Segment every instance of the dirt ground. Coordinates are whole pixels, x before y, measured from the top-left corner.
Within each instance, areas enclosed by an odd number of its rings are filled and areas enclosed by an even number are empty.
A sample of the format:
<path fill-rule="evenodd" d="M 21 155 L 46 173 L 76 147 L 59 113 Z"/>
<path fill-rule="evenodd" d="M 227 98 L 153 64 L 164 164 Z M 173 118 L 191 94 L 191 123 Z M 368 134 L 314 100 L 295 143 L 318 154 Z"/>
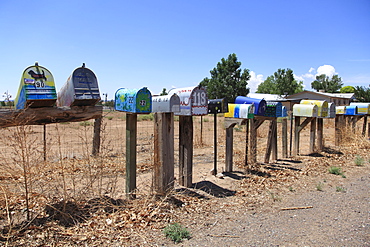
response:
<path fill-rule="evenodd" d="M 325 150 L 314 154 L 308 154 L 309 132 L 301 132 L 301 155 L 293 158 L 281 159 L 270 163 L 244 167 L 244 145 L 245 132 L 234 130 L 234 171 L 219 177 L 212 176 L 210 171 L 213 167 L 212 129 L 206 125 L 203 129 L 209 132 L 200 144 L 199 135 L 195 135 L 195 143 L 193 163 L 193 185 L 190 189 L 179 186 L 176 179 L 175 190 L 163 198 L 151 195 L 152 171 L 152 126 L 150 122 L 139 122 L 140 131 L 148 135 L 138 139 L 138 184 L 137 199 L 129 201 L 125 197 L 124 154 L 124 144 L 111 141 L 124 131 L 124 122 L 114 114 L 114 120 L 108 122 L 105 144 L 109 149 L 103 159 L 97 161 L 83 153 L 88 153 L 90 132 L 83 132 L 74 125 L 68 125 L 53 129 L 54 134 L 66 134 L 57 140 L 50 140 L 54 145 L 48 156 L 57 165 L 47 168 L 36 167 L 43 173 L 37 180 L 44 180 L 49 191 L 34 199 L 39 201 L 34 208 L 34 220 L 9 227 L 9 215 L 24 213 L 24 200 L 20 197 L 12 207 L 2 202 L 3 213 L 0 219 L 1 227 L 0 246 L 270 246 L 370 246 L 370 157 L 368 153 L 370 141 L 357 135 L 349 134 L 340 147 L 334 146 L 334 125 L 325 124 Z M 165 226 L 176 222 L 187 228 L 191 237 L 176 244 L 162 234 Z M 225 162 L 223 126 L 219 123 L 218 171 L 222 173 Z M 85 187 L 97 184 L 102 188 L 103 197 L 77 200 L 76 196 L 86 193 Z M 262 126 L 258 134 L 258 161 L 262 161 L 266 147 L 267 128 Z M 91 168 L 83 168 L 90 162 L 96 164 L 97 177 L 102 177 L 101 182 L 90 181 L 84 174 L 93 172 Z M 330 174 L 328 169 L 333 166 L 340 167 L 342 175 Z M 61 190 L 63 186 L 70 199 L 68 203 L 62 201 Z M 10 179 L 3 173 L 0 181 L 2 189 Z M 63 142 L 59 148 L 63 163 L 57 158 L 58 142 Z M 114 177 L 114 183 L 108 183 L 110 190 L 103 190 L 104 181 L 112 182 Z M 39 135 L 43 130 L 33 129 L 31 135 Z M 78 153 L 72 153 L 86 144 L 86 149 Z M 176 164 L 174 176 L 178 177 L 178 168 Z M 71 185 L 80 182 L 78 190 Z M 60 179 L 61 175 L 69 175 L 67 179 Z M 178 151 L 174 151 L 177 165 Z M 78 141 L 72 136 L 82 136 Z M 6 195 L 9 204 L 11 195 Z M 210 127 L 214 124 L 206 120 Z M 175 143 L 179 140 L 175 133 Z"/>

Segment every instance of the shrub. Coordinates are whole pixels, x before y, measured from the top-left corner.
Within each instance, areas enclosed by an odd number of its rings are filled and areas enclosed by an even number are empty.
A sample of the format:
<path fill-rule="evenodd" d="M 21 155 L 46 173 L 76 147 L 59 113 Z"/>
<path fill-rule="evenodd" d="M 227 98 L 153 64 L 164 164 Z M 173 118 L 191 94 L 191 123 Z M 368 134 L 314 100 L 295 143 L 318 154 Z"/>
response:
<path fill-rule="evenodd" d="M 175 243 L 179 243 L 180 242 L 184 239 L 188 239 L 190 238 L 190 234 L 188 230 L 184 227 L 177 223 L 175 223 L 170 225 L 169 225 L 164 228 L 164 233 L 167 238 L 169 238 L 175 242 Z"/>
<path fill-rule="evenodd" d="M 340 167 L 337 167 L 333 166 L 328 169 L 329 173 L 337 175 L 343 175 L 343 173 Z"/>
<path fill-rule="evenodd" d="M 354 161 L 357 166 L 364 166 L 364 158 L 358 155 L 357 155 L 355 159 L 355 161 Z"/>

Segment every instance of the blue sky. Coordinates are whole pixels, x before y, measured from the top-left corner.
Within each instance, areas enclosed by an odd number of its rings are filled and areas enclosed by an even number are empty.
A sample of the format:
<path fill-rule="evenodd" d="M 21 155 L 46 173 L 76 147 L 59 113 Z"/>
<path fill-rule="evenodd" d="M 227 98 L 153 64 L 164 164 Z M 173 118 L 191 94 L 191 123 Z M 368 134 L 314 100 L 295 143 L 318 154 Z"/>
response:
<path fill-rule="evenodd" d="M 7 91 L 15 97 L 23 70 L 37 61 L 53 73 L 58 91 L 74 69 L 84 63 L 97 74 L 101 93 L 108 93 L 108 98 L 112 99 L 117 89 L 148 87 L 152 94 L 158 94 L 164 88 L 195 86 L 205 77 L 210 77 L 209 71 L 214 68 L 219 61 L 232 53 L 236 54 L 243 68 L 249 69 L 252 77 L 248 85 L 253 93 L 257 85 L 280 68 L 292 68 L 297 80 L 304 80 L 305 90 L 312 90 L 310 85 L 317 73 L 324 73 L 328 75 L 338 74 L 346 85 L 370 87 L 370 0 L 317 0 L 307 1 L 269 0 L 253 1 L 241 0 L 209 1 L 203 0 L 171 1 L 159 0 L 155 1 L 141 0 L 136 1 L 116 0 L 72 0 L 59 1 L 41 0 L 28 1 L 20 0 L 1 0 L 0 5 L 0 28 L 1 32 L 0 53 L 2 57 L 0 61 L 0 93 Z"/>

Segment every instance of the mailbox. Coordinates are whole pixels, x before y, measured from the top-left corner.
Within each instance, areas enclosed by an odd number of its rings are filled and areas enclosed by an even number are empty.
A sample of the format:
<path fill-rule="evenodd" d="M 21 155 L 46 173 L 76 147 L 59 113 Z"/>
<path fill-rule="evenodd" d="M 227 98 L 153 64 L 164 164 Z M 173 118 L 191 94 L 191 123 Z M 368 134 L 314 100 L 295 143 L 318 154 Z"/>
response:
<path fill-rule="evenodd" d="M 326 117 L 331 118 L 335 118 L 336 116 L 336 107 L 334 103 L 328 103 L 328 116 Z"/>
<path fill-rule="evenodd" d="M 293 107 L 293 114 L 294 116 L 309 117 L 318 117 L 318 106 L 314 104 L 295 104 Z"/>
<path fill-rule="evenodd" d="M 82 67 L 77 68 L 74 70 L 58 93 L 57 106 L 93 106 L 101 100 L 100 95 L 98 83 L 97 79 L 94 73 L 83 64 Z"/>
<path fill-rule="evenodd" d="M 336 109 L 336 114 L 338 115 L 342 115 L 346 113 L 346 106 L 337 106 Z"/>
<path fill-rule="evenodd" d="M 57 96 L 55 86 L 54 79 L 50 71 L 44 67 L 38 65 L 36 61 L 35 65 L 27 67 L 24 71 L 22 75 L 18 92 L 15 101 L 15 109 L 23 109 L 29 107 L 49 107 L 54 105 L 57 99 Z"/>
<path fill-rule="evenodd" d="M 144 87 L 140 89 L 130 89 L 122 88 L 117 90 L 115 94 L 115 110 L 120 111 L 134 113 L 141 113 L 146 114 L 151 112 L 152 108 L 152 99 L 151 92 L 145 87 Z"/>
<path fill-rule="evenodd" d="M 344 114 L 345 115 L 358 115 L 358 107 L 355 105 L 349 105 L 351 106 L 346 106 L 346 110 Z"/>
<path fill-rule="evenodd" d="M 254 113 L 255 115 L 264 116 L 266 108 L 266 101 L 263 99 L 256 99 L 243 96 L 237 96 L 235 100 L 235 103 L 238 104 L 254 104 Z"/>
<path fill-rule="evenodd" d="M 288 115 L 287 108 L 284 106 L 282 106 L 282 115 L 280 116 L 277 117 L 287 117 Z"/>
<path fill-rule="evenodd" d="M 221 113 L 225 113 L 228 112 L 228 103 L 226 99 L 224 98 L 220 99 L 212 99 L 208 101 L 208 113 L 213 114 Z"/>
<path fill-rule="evenodd" d="M 152 97 L 152 112 L 161 112 L 168 113 L 172 112 L 175 113 L 180 112 L 180 99 L 178 95 L 176 94 L 172 94 L 174 95 L 156 96 Z"/>
<path fill-rule="evenodd" d="M 370 103 L 350 103 L 350 105 L 352 105 L 357 106 L 358 110 L 358 114 L 370 114 Z"/>
<path fill-rule="evenodd" d="M 300 104 L 314 104 L 318 106 L 318 117 L 327 117 L 328 115 L 328 102 L 324 100 L 302 100 L 301 99 Z"/>
<path fill-rule="evenodd" d="M 268 101 L 270 102 L 266 102 L 266 108 L 264 116 L 269 117 L 277 117 L 282 115 L 282 104 L 279 102 L 274 102 Z"/>
<path fill-rule="evenodd" d="M 208 114 L 208 98 L 206 90 L 204 87 L 196 86 L 197 87 L 174 88 L 169 91 L 169 95 L 176 94 L 180 97 L 180 112 L 174 114 L 176 115 L 183 116 L 200 116 Z"/>
<path fill-rule="evenodd" d="M 224 114 L 224 117 L 233 118 L 238 118 L 249 119 L 254 118 L 254 105 L 252 104 L 228 104 L 228 112 Z"/>

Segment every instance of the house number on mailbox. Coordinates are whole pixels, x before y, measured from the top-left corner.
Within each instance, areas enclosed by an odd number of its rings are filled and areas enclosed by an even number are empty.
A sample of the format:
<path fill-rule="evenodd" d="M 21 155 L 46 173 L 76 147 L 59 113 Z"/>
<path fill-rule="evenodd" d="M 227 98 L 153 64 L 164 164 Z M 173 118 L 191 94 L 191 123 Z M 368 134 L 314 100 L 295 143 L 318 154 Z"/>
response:
<path fill-rule="evenodd" d="M 146 100 L 141 100 L 139 104 L 141 105 L 139 106 L 145 106 L 146 104 Z"/>
<path fill-rule="evenodd" d="M 203 106 L 207 104 L 206 95 L 206 93 L 204 92 L 194 92 L 194 101 L 193 105 L 196 106 Z"/>

